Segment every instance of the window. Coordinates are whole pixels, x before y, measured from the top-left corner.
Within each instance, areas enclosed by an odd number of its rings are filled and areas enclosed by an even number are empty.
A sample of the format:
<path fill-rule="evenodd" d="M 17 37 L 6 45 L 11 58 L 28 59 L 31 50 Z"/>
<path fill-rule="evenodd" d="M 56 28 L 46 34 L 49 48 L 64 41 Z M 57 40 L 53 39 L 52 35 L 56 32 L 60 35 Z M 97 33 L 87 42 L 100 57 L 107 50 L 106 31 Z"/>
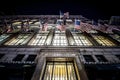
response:
<path fill-rule="evenodd" d="M 34 61 L 36 57 L 36 55 L 29 55 L 27 59 L 25 60 L 28 61 Z"/>
<path fill-rule="evenodd" d="M 91 55 L 83 55 L 87 63 L 88 62 L 95 62 Z"/>
<path fill-rule="evenodd" d="M 100 44 L 103 46 L 115 46 L 115 44 L 111 41 L 105 37 L 104 36 L 96 35 L 92 35 L 95 40 Z"/>
<path fill-rule="evenodd" d="M 119 60 L 120 60 L 120 55 L 115 55 Z"/>
<path fill-rule="evenodd" d="M 92 46 L 92 44 L 87 38 L 87 37 L 81 34 L 73 34 L 74 40 L 75 38 L 76 45 L 83 46 Z"/>
<path fill-rule="evenodd" d="M 120 36 L 117 34 L 111 34 L 110 36 L 114 39 L 120 42 Z"/>
<path fill-rule="evenodd" d="M 23 54 L 19 54 L 12 60 L 15 61 L 21 61 L 25 55 Z"/>
<path fill-rule="evenodd" d="M 95 55 L 99 62 L 107 62 L 107 59 L 102 55 Z"/>
<path fill-rule="evenodd" d="M 9 34 L 3 34 L 1 35 L 0 36 L 0 44 L 3 44 L 1 43 L 11 35 Z"/>
<path fill-rule="evenodd" d="M 55 46 L 67 46 L 68 44 L 67 43 L 67 39 L 65 35 L 65 33 L 56 33 L 54 37 L 52 45 L 53 44 Z"/>
<path fill-rule="evenodd" d="M 75 69 L 73 63 L 74 62 L 47 62 L 44 76 L 43 78 L 45 78 L 42 80 L 77 80 Z"/>
<path fill-rule="evenodd" d="M 32 37 L 31 34 L 22 34 L 18 35 L 18 36 L 13 38 L 9 41 L 4 44 L 6 45 L 25 45 L 30 39 Z"/>
<path fill-rule="evenodd" d="M 46 39 L 48 34 L 47 33 L 45 34 L 38 34 L 32 39 L 34 40 L 27 45 L 44 45 Z"/>
<path fill-rule="evenodd" d="M 4 55 L 6 54 L 0 54 L 0 60 Z"/>

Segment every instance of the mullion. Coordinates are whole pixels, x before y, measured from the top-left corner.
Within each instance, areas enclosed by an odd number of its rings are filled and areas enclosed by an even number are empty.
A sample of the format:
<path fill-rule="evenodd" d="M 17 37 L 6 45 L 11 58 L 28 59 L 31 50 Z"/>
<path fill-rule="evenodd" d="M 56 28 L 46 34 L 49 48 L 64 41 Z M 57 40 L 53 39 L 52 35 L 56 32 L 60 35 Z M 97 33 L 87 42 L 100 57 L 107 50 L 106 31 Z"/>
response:
<path fill-rule="evenodd" d="M 54 79 L 53 78 L 53 74 L 54 68 L 54 63 L 53 61 L 52 73 L 51 79 L 50 80 Z"/>
<path fill-rule="evenodd" d="M 66 63 L 66 68 L 67 76 L 67 80 L 69 79 L 68 75 L 68 71 L 67 62 Z"/>

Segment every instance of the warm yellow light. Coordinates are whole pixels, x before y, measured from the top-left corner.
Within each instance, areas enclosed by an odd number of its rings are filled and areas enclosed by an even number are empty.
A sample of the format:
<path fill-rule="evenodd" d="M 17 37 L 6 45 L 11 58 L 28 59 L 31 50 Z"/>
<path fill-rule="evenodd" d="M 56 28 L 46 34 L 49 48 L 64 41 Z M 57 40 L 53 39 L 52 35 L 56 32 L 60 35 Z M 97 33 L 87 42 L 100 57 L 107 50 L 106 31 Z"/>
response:
<path fill-rule="evenodd" d="M 76 75 L 75 72 L 74 68 L 73 63 L 69 62 L 71 63 L 67 62 L 68 63 L 64 62 L 53 62 L 55 63 L 51 62 L 49 62 L 48 61 L 47 66 L 45 71 L 44 80 L 77 80 L 76 76 L 74 75 Z"/>

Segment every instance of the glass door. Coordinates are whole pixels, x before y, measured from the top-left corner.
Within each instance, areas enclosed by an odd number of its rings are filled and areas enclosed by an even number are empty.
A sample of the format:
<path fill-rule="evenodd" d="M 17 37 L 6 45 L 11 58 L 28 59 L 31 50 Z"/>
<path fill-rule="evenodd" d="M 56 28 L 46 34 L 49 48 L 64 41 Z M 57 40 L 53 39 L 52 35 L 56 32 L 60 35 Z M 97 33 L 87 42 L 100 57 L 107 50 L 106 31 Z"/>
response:
<path fill-rule="evenodd" d="M 43 79 L 44 80 L 77 80 L 77 79 L 74 66 L 73 62 L 65 62 L 67 61 L 63 62 L 53 61 L 51 62 L 47 62 L 46 64 L 45 73 Z"/>

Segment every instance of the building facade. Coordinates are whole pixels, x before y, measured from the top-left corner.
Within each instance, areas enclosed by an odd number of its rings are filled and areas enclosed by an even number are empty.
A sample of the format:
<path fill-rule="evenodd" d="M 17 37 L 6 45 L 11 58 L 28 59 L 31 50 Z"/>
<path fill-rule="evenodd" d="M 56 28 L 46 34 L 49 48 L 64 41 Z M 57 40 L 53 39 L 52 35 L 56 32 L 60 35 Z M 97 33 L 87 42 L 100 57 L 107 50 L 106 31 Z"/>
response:
<path fill-rule="evenodd" d="M 0 71 L 1 79 L 4 80 L 119 80 L 120 78 L 120 31 L 118 30 L 113 30 L 117 26 L 106 24 L 94 25 L 92 21 L 80 15 L 70 15 L 69 18 L 59 18 L 59 15 L 20 15 L 16 16 L 0 16 L 0 28 L 1 32 L 0 39 Z M 80 21 L 78 26 L 76 20 L 76 18 L 79 22 Z"/>

